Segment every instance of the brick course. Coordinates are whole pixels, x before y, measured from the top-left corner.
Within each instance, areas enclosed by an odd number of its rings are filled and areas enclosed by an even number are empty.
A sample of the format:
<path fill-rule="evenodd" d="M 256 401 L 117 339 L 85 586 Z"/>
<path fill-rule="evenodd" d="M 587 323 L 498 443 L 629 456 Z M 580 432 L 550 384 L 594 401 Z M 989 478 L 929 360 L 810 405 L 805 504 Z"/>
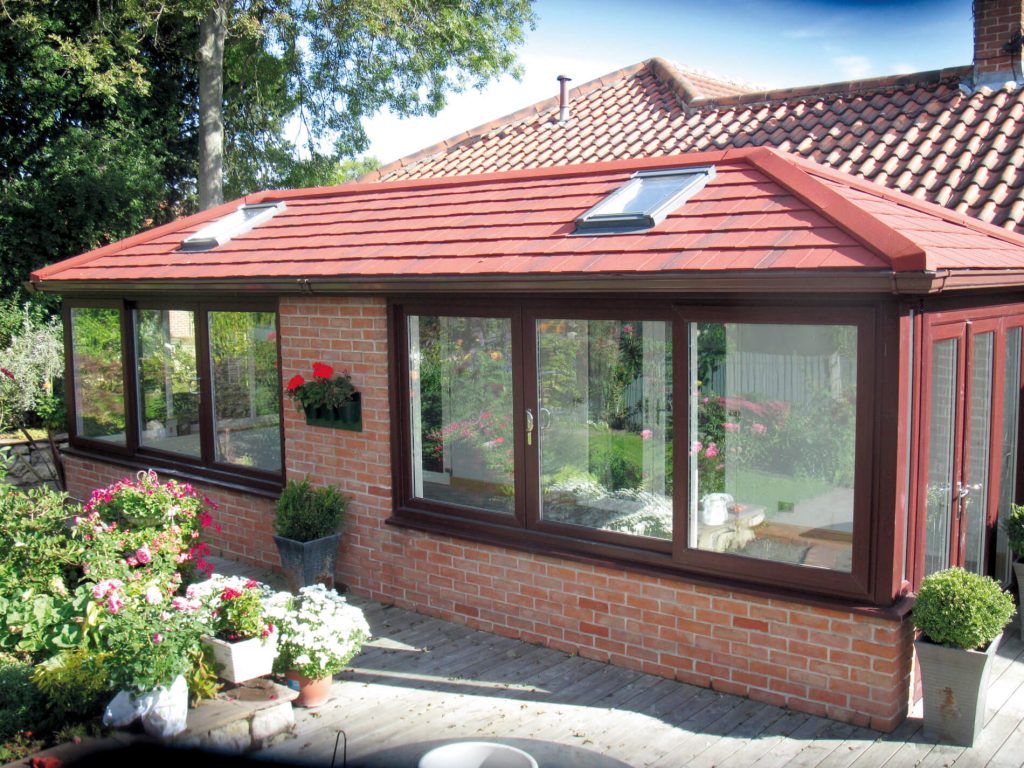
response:
<path fill-rule="evenodd" d="M 354 593 L 474 627 L 622 666 L 847 722 L 891 731 L 906 716 L 911 676 L 912 637 L 909 623 L 767 598 L 666 578 L 506 549 L 385 525 L 391 513 L 391 484 L 386 302 L 375 298 L 287 297 L 279 305 L 283 381 L 321 361 L 350 372 L 363 401 L 363 431 L 359 433 L 308 426 L 289 401 L 284 408 L 287 476 L 336 485 L 350 497 L 349 515 L 340 555 L 338 576 Z M 272 501 L 216 488 L 202 489 L 221 504 L 222 533 L 210 543 L 225 554 L 264 565 L 278 563 L 271 536 Z M 68 467 L 73 494 L 85 498 L 92 488 L 125 474 L 114 467 L 69 456 Z"/>

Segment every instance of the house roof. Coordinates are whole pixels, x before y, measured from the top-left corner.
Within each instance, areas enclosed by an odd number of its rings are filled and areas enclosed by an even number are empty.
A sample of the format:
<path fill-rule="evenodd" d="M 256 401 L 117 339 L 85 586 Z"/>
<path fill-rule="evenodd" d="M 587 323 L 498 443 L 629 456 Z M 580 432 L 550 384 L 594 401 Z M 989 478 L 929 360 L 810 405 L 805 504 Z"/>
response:
<path fill-rule="evenodd" d="M 647 287 L 737 287 L 729 281 L 749 280 L 748 290 L 765 290 L 766 277 L 789 277 L 793 290 L 937 290 L 960 281 L 1017 285 L 1024 282 L 1024 237 L 773 150 L 754 148 L 480 175 L 260 193 L 169 224 L 42 269 L 31 276 L 40 289 L 60 291 L 236 287 L 282 290 L 402 290 L 434 283 L 440 291 L 488 282 L 505 286 L 622 287 L 627 280 L 646 280 Z M 574 235 L 574 220 L 620 186 L 637 170 L 696 166 L 713 164 L 717 172 L 707 185 L 650 231 L 630 234 Z M 183 238 L 235 210 L 239 204 L 283 200 L 286 206 L 271 219 L 217 247 L 202 251 L 182 251 Z"/>
<path fill-rule="evenodd" d="M 972 66 L 865 80 L 769 91 L 724 81 L 654 58 L 586 83 L 570 91 L 571 120 L 558 124 L 558 98 L 549 99 L 454 137 L 364 176 L 363 180 L 394 180 L 470 174 L 744 147 L 772 147 L 1012 230 L 1024 225 L 1024 90 L 1009 84 L 1001 89 L 969 91 Z"/>

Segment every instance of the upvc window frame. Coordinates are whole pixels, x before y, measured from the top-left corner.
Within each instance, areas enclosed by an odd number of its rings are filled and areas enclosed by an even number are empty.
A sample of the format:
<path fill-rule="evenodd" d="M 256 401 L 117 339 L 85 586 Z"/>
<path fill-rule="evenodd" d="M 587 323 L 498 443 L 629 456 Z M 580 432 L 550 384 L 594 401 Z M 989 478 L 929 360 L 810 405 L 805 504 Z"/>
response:
<path fill-rule="evenodd" d="M 280 329 L 280 315 L 277 300 L 261 300 L 226 298 L 209 298 L 187 301 L 141 299 L 137 301 L 126 299 L 112 301 L 73 297 L 65 299 L 63 307 L 68 392 L 74 392 L 75 371 L 72 362 L 70 326 L 72 307 L 116 308 L 120 312 L 123 382 L 126 429 L 126 446 L 120 446 L 77 435 L 73 398 L 69 398 L 68 415 L 69 445 L 72 452 L 98 460 L 111 459 L 134 468 L 162 470 L 194 479 L 262 494 L 276 494 L 285 483 L 284 398 L 280 392 L 278 433 L 280 442 L 281 468 L 276 472 L 257 469 L 240 464 L 215 460 L 215 446 L 212 381 L 207 314 L 212 311 L 265 312 L 275 314 L 275 328 Z M 201 453 L 198 457 L 140 445 L 141 428 L 138 399 L 139 376 L 134 311 L 139 310 L 180 310 L 194 312 L 196 340 L 196 364 L 199 381 L 199 416 Z M 280 332 L 275 342 L 278 371 L 281 365 Z"/>
<path fill-rule="evenodd" d="M 667 547 L 661 540 L 538 520 L 538 511 L 521 491 L 537 485 L 526 476 L 537 467 L 525 458 L 524 428 L 517 424 L 516 517 L 503 520 L 477 510 L 416 498 L 411 493 L 409 397 L 396 397 L 392 405 L 392 429 L 394 512 L 389 522 L 397 525 L 446 534 L 563 557 L 647 571 L 736 584 L 777 592 L 812 595 L 827 601 L 869 603 L 885 600 L 885 587 L 880 588 L 876 574 L 880 543 L 872 505 L 876 475 L 873 457 L 875 437 L 877 369 L 876 309 L 863 305 L 831 308 L 803 306 L 717 307 L 655 299 L 644 303 L 607 301 L 596 311 L 592 301 L 525 300 L 502 303 L 518 318 L 519 330 L 513 329 L 516 413 L 522 412 L 528 375 L 535 375 L 535 350 L 524 350 L 530 320 L 543 314 L 563 318 L 644 319 L 670 319 L 673 344 L 673 540 Z M 857 386 L 852 571 L 845 572 L 695 549 L 687 545 L 688 454 L 688 326 L 695 322 L 719 322 L 808 325 L 851 325 L 857 328 Z M 409 392 L 407 321 L 409 315 L 473 316 L 473 311 L 503 316 L 494 303 L 394 299 L 391 303 L 391 378 L 398 393 Z"/>

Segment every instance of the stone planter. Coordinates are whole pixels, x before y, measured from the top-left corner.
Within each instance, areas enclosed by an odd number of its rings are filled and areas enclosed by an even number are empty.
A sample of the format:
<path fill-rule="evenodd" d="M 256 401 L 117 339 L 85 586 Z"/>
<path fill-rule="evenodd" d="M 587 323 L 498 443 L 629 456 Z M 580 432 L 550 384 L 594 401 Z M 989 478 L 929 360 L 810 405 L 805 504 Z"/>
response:
<path fill-rule="evenodd" d="M 215 661 L 222 669 L 218 673 L 219 677 L 233 684 L 239 683 L 270 674 L 277 654 L 277 632 L 266 638 L 256 638 L 235 642 L 229 642 L 210 636 L 204 636 L 201 641 L 212 649 Z"/>
<path fill-rule="evenodd" d="M 362 432 L 361 407 L 361 394 L 356 391 L 351 401 L 337 408 L 331 408 L 324 406 L 309 406 L 304 409 L 308 425 Z"/>
<path fill-rule="evenodd" d="M 333 677 L 315 678 L 308 678 L 293 670 L 289 670 L 285 676 L 289 689 L 297 691 L 298 695 L 293 701 L 294 706 L 305 708 L 312 708 L 320 706 L 329 699 L 333 681 Z"/>
<path fill-rule="evenodd" d="M 965 650 L 938 645 L 923 639 L 915 642 L 922 675 L 924 715 L 924 734 L 929 737 L 967 747 L 971 747 L 984 725 L 986 712 L 987 692 L 991 663 L 1002 637 L 1002 633 L 983 651 Z"/>
<path fill-rule="evenodd" d="M 1022 640 L 1024 640 L 1024 561 L 1017 561 L 1013 565 L 1018 587 L 1019 598 L 1018 603 L 1018 621 L 1020 625 L 1020 635 Z"/>
<path fill-rule="evenodd" d="M 282 571 L 289 589 L 295 595 L 301 587 L 321 583 L 330 589 L 334 589 L 334 577 L 341 532 L 307 542 L 301 542 L 276 535 L 273 536 L 281 561 Z"/>

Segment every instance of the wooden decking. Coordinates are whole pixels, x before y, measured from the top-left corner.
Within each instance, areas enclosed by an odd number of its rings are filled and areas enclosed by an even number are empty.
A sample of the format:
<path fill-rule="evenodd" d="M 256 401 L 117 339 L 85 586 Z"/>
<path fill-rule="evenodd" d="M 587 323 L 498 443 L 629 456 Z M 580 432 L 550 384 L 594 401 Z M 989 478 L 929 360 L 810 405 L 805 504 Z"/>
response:
<path fill-rule="evenodd" d="M 296 710 L 297 737 L 259 753 L 265 759 L 330 765 L 339 728 L 347 734 L 347 766 L 414 768 L 420 756 L 434 746 L 457 740 L 497 741 L 519 747 L 533 754 L 542 768 L 653 768 L 729 766 L 855 768 L 929 766 L 1013 768 L 1024 766 L 1024 649 L 1017 621 L 1006 630 L 989 689 L 988 726 L 973 749 L 936 744 L 923 738 L 919 713 L 887 735 L 603 664 L 375 603 L 351 599 L 363 607 L 376 637 L 335 682 L 333 700 L 316 711 Z M 335 765 L 343 765 L 340 746 Z"/>

